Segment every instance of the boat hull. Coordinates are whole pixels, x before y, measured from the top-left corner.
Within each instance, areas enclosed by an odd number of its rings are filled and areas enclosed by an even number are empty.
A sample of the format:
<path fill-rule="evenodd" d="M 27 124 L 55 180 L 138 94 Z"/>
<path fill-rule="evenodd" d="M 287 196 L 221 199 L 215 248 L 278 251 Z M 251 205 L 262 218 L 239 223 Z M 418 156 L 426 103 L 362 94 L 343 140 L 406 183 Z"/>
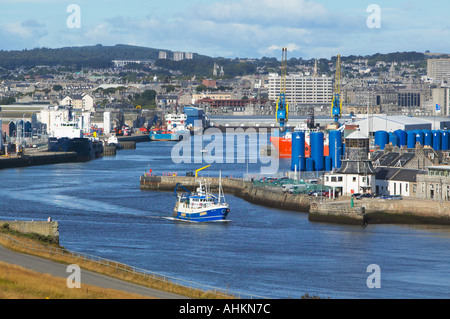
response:
<path fill-rule="evenodd" d="M 229 211 L 230 211 L 228 207 L 222 206 L 224 207 L 213 208 L 208 210 L 187 212 L 188 211 L 175 211 L 173 217 L 177 219 L 185 221 L 198 222 L 206 222 L 223 221 L 227 218 Z"/>
<path fill-rule="evenodd" d="M 99 141 L 93 141 L 88 138 L 48 138 L 48 151 L 53 152 L 75 152 L 77 155 L 77 159 L 81 161 L 88 161 L 93 159 L 98 158 L 103 156 L 103 143 Z"/>
<path fill-rule="evenodd" d="M 152 133 L 154 134 L 150 134 L 149 137 L 151 141 L 179 141 L 183 139 L 185 137 L 183 136 L 190 133 L 183 133 L 185 134 L 177 133 Z"/>
<path fill-rule="evenodd" d="M 270 136 L 270 141 L 277 151 L 279 155 L 279 158 L 291 158 L 292 154 L 292 140 L 293 139 L 284 137 L 272 136 L 271 138 Z M 305 157 L 311 157 L 311 148 L 309 144 L 310 143 L 305 142 Z M 325 144 L 324 147 L 324 156 L 328 156 L 329 154 L 329 145 Z"/>

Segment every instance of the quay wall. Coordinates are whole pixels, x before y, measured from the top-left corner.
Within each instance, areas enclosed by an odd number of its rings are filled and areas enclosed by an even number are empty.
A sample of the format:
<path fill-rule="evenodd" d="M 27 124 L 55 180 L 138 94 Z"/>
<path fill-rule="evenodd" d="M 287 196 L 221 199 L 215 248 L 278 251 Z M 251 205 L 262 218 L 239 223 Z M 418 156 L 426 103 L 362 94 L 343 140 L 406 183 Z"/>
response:
<path fill-rule="evenodd" d="M 363 225 L 367 223 L 365 216 L 365 207 L 352 207 L 349 205 L 344 204 L 326 203 L 313 203 L 310 208 L 308 218 L 310 221 L 323 222 L 330 222 L 344 224 L 348 224 Z"/>
<path fill-rule="evenodd" d="M 304 195 L 296 195 L 284 193 L 279 189 L 258 187 L 253 187 L 252 183 L 236 179 L 222 178 L 222 187 L 224 192 L 241 198 L 251 203 L 263 206 L 307 213 L 310 221 L 363 225 L 370 224 L 389 224 L 393 223 L 404 224 L 423 224 L 450 225 L 450 202 L 442 202 L 406 199 L 402 200 L 387 200 L 373 199 L 355 200 L 352 208 L 350 204 L 350 199 L 343 198 L 335 201 L 327 200 L 317 202 L 315 197 Z M 195 190 L 198 184 L 195 177 L 171 176 L 141 176 L 140 183 L 141 190 L 168 191 L 173 192 L 177 183 L 181 183 L 185 187 L 191 191 Z M 208 181 L 212 190 L 216 191 L 218 184 L 218 178 L 209 177 L 200 179 Z"/>
<path fill-rule="evenodd" d="M 59 242 L 59 226 L 58 222 L 54 221 L 49 222 L 47 221 L 18 221 L 4 220 L 0 220 L 0 228 L 7 224 L 9 229 L 17 231 L 23 233 L 28 233 L 28 234 L 32 233 L 39 234 L 45 236 L 50 236 Z"/>
<path fill-rule="evenodd" d="M 78 162 L 77 154 L 74 152 L 62 152 L 52 153 L 47 152 L 40 154 L 26 155 L 19 157 L 0 157 L 0 169 L 13 168 L 33 166 L 54 164 L 65 163 Z"/>
<path fill-rule="evenodd" d="M 369 199 L 354 204 L 357 206 L 364 207 L 367 223 L 374 224 L 381 223 L 385 224 L 390 223 L 427 224 L 450 225 L 450 202 L 448 201 L 438 202 L 440 201 L 407 199 L 401 200 L 383 200 Z"/>
<path fill-rule="evenodd" d="M 308 213 L 311 199 L 307 196 L 301 195 L 294 195 L 281 192 L 281 190 L 277 192 L 272 189 L 267 188 L 253 187 L 252 183 L 236 179 L 222 178 L 222 188 L 224 192 L 243 199 L 251 203 L 264 206 Z M 154 176 L 141 176 L 140 184 L 141 190 L 174 191 L 177 183 L 181 183 L 185 187 L 191 191 L 195 190 L 198 185 L 197 179 L 193 177 Z M 217 177 L 200 178 L 207 181 L 210 184 L 213 191 L 217 190 L 219 182 Z"/>
<path fill-rule="evenodd" d="M 117 137 L 119 142 L 134 142 L 138 143 L 145 142 L 150 142 L 150 139 L 148 134 L 142 134 L 138 133 L 140 134 L 133 134 L 130 136 L 119 136 Z"/>

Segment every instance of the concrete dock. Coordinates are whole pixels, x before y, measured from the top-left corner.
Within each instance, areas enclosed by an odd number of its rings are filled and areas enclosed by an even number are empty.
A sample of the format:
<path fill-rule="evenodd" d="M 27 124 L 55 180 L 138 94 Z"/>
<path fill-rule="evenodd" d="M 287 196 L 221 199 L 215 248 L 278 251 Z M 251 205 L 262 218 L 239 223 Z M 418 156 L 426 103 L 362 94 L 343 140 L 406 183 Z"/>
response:
<path fill-rule="evenodd" d="M 55 164 L 64 163 L 79 162 L 76 152 L 35 152 L 19 156 L 0 156 L 0 169 L 13 168 L 43 165 Z"/>

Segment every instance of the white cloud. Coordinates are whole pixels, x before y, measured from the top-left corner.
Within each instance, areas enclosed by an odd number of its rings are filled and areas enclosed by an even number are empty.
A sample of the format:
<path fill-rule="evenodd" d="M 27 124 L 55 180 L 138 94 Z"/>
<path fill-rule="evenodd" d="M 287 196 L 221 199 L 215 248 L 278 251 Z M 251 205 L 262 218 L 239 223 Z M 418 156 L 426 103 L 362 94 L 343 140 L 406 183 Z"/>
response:
<path fill-rule="evenodd" d="M 8 24 L 4 27 L 4 30 L 12 35 L 15 35 L 25 39 L 38 38 L 45 36 L 48 33 L 44 24 L 41 24 L 35 20 L 28 20 L 24 21 L 21 21 Z"/>

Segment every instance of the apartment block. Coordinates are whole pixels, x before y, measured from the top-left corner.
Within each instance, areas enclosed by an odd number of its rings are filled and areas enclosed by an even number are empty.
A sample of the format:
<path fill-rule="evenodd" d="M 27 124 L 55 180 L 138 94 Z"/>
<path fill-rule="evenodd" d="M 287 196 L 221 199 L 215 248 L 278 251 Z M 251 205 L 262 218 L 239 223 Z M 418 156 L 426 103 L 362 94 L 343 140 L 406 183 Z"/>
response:
<path fill-rule="evenodd" d="M 427 76 L 434 79 L 438 82 L 442 82 L 442 80 L 450 80 L 450 59 L 446 58 L 448 59 L 428 59 L 427 62 Z"/>
<path fill-rule="evenodd" d="M 289 103 L 320 104 L 326 104 L 331 103 L 333 95 L 333 78 L 324 76 L 320 77 L 316 76 L 306 76 L 298 74 L 291 74 L 286 76 L 286 97 Z M 277 74 L 270 74 L 268 79 L 269 97 L 270 100 L 277 100 L 280 94 L 281 76 Z"/>

